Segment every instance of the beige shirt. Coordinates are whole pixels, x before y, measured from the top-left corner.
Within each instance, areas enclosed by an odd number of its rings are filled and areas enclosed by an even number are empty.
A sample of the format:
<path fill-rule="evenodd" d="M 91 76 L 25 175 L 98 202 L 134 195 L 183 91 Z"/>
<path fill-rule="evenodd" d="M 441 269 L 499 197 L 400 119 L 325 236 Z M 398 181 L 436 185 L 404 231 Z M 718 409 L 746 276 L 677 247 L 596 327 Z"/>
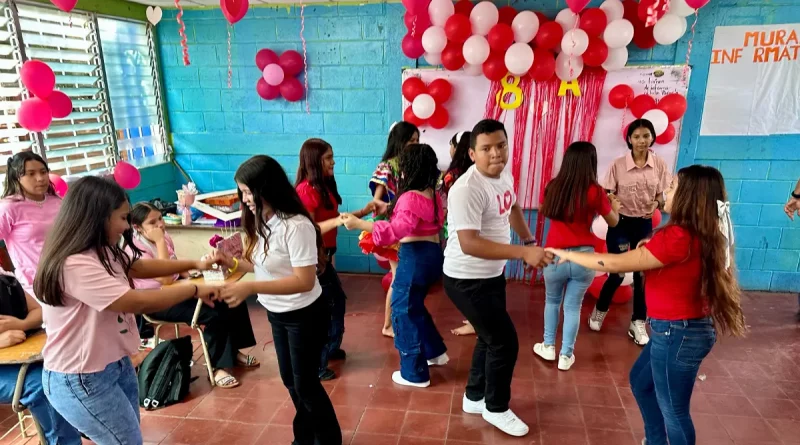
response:
<path fill-rule="evenodd" d="M 631 152 L 622 157 L 618 158 L 614 161 L 601 185 L 604 189 L 613 191 L 619 199 L 621 204 L 620 209 L 620 214 L 631 217 L 643 217 L 652 213 L 657 208 L 656 197 L 661 197 L 671 181 L 671 174 L 665 161 L 650 150 L 645 165 L 641 167 L 636 166 Z"/>

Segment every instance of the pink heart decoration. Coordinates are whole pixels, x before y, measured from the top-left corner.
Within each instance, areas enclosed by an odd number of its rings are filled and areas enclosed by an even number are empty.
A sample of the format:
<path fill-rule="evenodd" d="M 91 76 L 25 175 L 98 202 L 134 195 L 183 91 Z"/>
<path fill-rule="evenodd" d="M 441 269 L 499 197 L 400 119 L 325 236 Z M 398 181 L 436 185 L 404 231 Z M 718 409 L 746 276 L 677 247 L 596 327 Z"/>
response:
<path fill-rule="evenodd" d="M 56 7 L 65 12 L 70 12 L 77 4 L 78 0 L 50 0 Z"/>
<path fill-rule="evenodd" d="M 247 12 L 249 7 L 249 0 L 220 0 L 220 4 L 223 14 L 230 24 L 234 24 L 243 19 Z"/>
<path fill-rule="evenodd" d="M 686 0 L 686 4 L 692 8 L 695 9 L 699 9 L 703 7 L 708 4 L 711 0 Z"/>

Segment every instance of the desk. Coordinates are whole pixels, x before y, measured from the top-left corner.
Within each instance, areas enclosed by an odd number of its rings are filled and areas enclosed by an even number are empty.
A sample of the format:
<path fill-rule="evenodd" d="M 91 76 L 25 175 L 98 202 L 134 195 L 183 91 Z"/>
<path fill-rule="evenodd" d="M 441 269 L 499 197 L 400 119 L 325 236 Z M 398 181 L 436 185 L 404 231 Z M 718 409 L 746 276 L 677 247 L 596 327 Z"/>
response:
<path fill-rule="evenodd" d="M 18 416 L 21 432 L 24 439 L 27 435 L 24 421 L 27 417 L 33 419 L 41 443 L 47 443 L 40 426 L 32 416 L 24 416 L 25 407 L 21 405 L 20 401 L 28 368 L 30 364 L 42 362 L 43 359 L 41 354 L 47 338 L 44 331 L 39 331 L 30 336 L 23 342 L 17 345 L 6 348 L 0 349 L 0 365 L 21 365 L 16 384 L 12 402 L 12 409 Z M 13 429 L 3 436 L 4 439 Z"/>

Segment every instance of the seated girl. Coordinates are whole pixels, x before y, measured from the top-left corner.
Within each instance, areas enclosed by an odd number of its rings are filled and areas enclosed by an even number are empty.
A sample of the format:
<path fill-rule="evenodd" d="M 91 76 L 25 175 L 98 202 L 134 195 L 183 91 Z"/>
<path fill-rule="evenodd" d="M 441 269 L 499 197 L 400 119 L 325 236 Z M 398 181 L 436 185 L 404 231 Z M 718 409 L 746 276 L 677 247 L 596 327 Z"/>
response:
<path fill-rule="evenodd" d="M 223 302 L 217 302 L 214 307 L 203 305 L 197 322 L 204 326 L 204 335 L 208 348 L 210 365 L 215 369 L 215 384 L 221 388 L 233 388 L 241 383 L 224 369 L 236 366 L 251 368 L 261 365 L 255 357 L 244 354 L 238 351 L 257 345 L 246 304 L 231 309 Z M 177 259 L 174 250 L 174 243 L 165 229 L 165 225 L 160 211 L 150 204 L 142 202 L 135 204 L 130 213 L 131 224 L 133 228 L 133 243 L 142 253 L 142 258 L 169 259 Z M 165 310 L 148 314 L 152 318 L 160 321 L 191 323 L 196 307 L 196 300 L 190 299 Z M 181 278 L 180 274 L 152 279 L 139 279 L 133 280 L 137 289 L 157 289 L 170 284 Z"/>

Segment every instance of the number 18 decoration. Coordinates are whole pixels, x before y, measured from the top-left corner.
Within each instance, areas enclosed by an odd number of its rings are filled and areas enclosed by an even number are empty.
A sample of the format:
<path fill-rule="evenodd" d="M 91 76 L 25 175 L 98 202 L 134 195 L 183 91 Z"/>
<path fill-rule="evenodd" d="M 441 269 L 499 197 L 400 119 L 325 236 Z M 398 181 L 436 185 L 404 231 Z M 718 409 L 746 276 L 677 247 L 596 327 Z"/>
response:
<path fill-rule="evenodd" d="M 435 129 L 443 129 L 449 124 L 449 114 L 444 105 L 452 96 L 453 88 L 449 81 L 441 78 L 433 81 L 427 85 L 419 77 L 410 77 L 403 82 L 402 91 L 404 98 L 412 104 L 404 111 L 404 120 L 419 126 L 428 124 Z"/>

